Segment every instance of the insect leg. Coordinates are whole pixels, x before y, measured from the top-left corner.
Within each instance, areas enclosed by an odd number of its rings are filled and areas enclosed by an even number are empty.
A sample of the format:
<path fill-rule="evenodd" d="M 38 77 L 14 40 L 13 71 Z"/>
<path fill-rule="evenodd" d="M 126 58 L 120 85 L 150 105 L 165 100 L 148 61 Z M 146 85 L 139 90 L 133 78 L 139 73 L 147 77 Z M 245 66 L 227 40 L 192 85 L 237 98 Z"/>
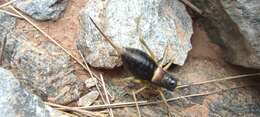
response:
<path fill-rule="evenodd" d="M 156 90 L 159 92 L 159 93 L 163 101 L 166 106 L 168 113 L 169 117 L 171 115 L 169 110 L 170 106 L 167 102 L 165 97 L 162 91 L 162 88 L 160 88 Z"/>
<path fill-rule="evenodd" d="M 137 94 L 141 92 L 147 88 L 147 85 L 144 86 L 133 93 Z"/>
<path fill-rule="evenodd" d="M 167 71 L 172 64 L 172 61 L 168 62 L 164 67 L 163 66 L 165 63 L 167 56 L 168 51 L 169 43 L 167 43 L 166 47 L 165 47 L 162 60 L 159 65 L 160 65 L 161 68 L 162 66 L 163 70 Z"/>
<path fill-rule="evenodd" d="M 168 108 L 171 106 L 168 104 L 164 95 L 161 88 L 160 88 L 156 91 L 158 91 L 163 101 L 167 107 Z"/>
<path fill-rule="evenodd" d="M 168 48 L 168 42 L 164 50 L 162 61 L 161 60 L 159 65 L 161 68 L 164 64 L 166 60 L 168 51 L 167 52 Z"/>
<path fill-rule="evenodd" d="M 136 104 L 136 107 L 138 112 L 138 116 L 141 117 L 141 114 L 140 109 L 138 105 L 138 103 L 134 103 Z M 132 94 L 135 102 L 138 102 L 137 101 L 135 92 L 133 90 Z"/>
<path fill-rule="evenodd" d="M 172 62 L 170 62 L 166 64 L 167 65 L 163 67 L 163 70 L 167 71 L 172 64 Z"/>
<path fill-rule="evenodd" d="M 152 51 L 148 46 L 144 40 L 142 36 L 139 38 L 139 40 L 140 42 L 148 53 L 153 60 L 157 61 L 155 55 Z"/>
<path fill-rule="evenodd" d="M 143 37 L 140 37 L 139 40 L 145 49 L 149 54 L 151 58 L 157 62 L 158 62 L 158 59 L 157 61 L 155 55 L 152 51 L 148 46 L 144 40 Z M 160 64 L 161 68 L 163 66 L 165 61 L 167 57 L 167 52 L 169 51 L 167 51 L 169 46 L 168 43 L 167 44 L 164 50 L 162 62 L 161 60 Z M 167 63 L 165 67 L 162 68 L 165 70 L 167 70 L 172 64 L 172 62 L 168 62 L 170 63 Z"/>

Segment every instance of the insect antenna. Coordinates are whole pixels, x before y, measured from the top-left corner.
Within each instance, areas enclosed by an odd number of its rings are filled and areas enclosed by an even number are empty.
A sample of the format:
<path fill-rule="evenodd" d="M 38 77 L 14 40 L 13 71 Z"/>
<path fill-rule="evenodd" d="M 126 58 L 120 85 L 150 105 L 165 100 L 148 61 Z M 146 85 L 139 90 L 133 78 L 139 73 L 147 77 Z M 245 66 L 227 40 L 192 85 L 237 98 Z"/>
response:
<path fill-rule="evenodd" d="M 255 76 L 259 76 L 260 74 L 260 73 L 254 73 L 250 74 L 246 74 L 233 76 L 226 77 L 217 79 L 209 80 L 200 82 L 196 82 L 191 84 L 181 85 L 177 86 L 176 89 L 179 89 L 188 87 L 197 85 L 201 85 L 205 84 L 214 83 L 218 82 L 231 80 L 240 79 L 246 77 Z"/>
<path fill-rule="evenodd" d="M 112 42 L 112 40 L 107 37 L 101 30 L 90 16 L 89 17 L 91 21 L 94 25 L 96 28 L 105 39 L 105 40 L 109 42 L 109 43 L 118 53 L 119 54 L 123 53 L 122 52 L 122 48 L 120 48 Z"/>

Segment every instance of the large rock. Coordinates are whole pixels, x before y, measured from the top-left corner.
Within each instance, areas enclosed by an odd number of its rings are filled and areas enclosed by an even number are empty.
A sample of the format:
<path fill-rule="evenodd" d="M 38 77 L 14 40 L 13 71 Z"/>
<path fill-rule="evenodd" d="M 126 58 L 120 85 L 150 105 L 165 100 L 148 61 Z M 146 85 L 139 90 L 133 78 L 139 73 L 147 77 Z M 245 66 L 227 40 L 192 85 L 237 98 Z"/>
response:
<path fill-rule="evenodd" d="M 63 12 L 67 6 L 68 0 L 16 0 L 16 2 L 14 2 L 14 5 L 19 9 L 28 15 L 37 20 L 57 20 Z"/>
<path fill-rule="evenodd" d="M 8 37 L 7 48 L 14 47 L 12 53 L 13 51 L 11 62 L 12 62 L 12 66 L 17 68 L 16 74 L 18 78 L 22 80 L 25 85 L 33 89 L 36 89 L 36 93 L 39 89 L 39 92 L 43 92 L 48 95 L 48 98 L 57 103 L 65 104 L 78 99 L 84 89 L 84 82 L 78 79 L 76 75 L 73 72 L 73 68 L 70 68 L 70 57 L 63 52 L 54 45 L 50 43 L 44 43 L 37 45 L 33 43 L 26 39 L 23 35 L 15 36 L 11 34 Z"/>
<path fill-rule="evenodd" d="M 104 40 L 100 34 L 89 20 L 90 15 L 109 38 L 110 37 L 115 44 L 126 47 L 139 48 L 137 49 L 145 50 L 144 49 L 139 41 L 139 38 L 143 37 L 149 47 L 155 53 L 157 60 L 162 58 L 166 45 L 169 44 L 167 58 L 167 62 L 171 61 L 176 64 L 183 65 L 189 50 L 191 49 L 190 38 L 193 32 L 191 19 L 187 13 L 184 5 L 177 0 L 143 0 L 145 1 L 135 0 L 128 1 L 122 0 L 90 0 L 83 9 L 80 14 L 81 28 L 81 34 L 77 44 L 78 48 L 84 55 L 88 63 L 93 67 L 108 68 L 113 68 L 122 64 L 121 60 L 115 56 L 116 54 L 115 50 L 106 42 Z"/>
<path fill-rule="evenodd" d="M 61 116 L 67 117 L 60 112 L 51 108 L 51 107 L 45 105 L 42 100 L 38 97 L 32 94 L 31 94 L 22 87 L 19 82 L 13 75 L 10 71 L 0 68 L 0 110 L 1 116 L 8 117 L 18 117 L 16 116 L 23 117 L 54 117 L 58 115 Z"/>
<path fill-rule="evenodd" d="M 1 22 L 0 27 L 1 32 L 0 35 L 0 43 L 5 37 L 7 40 L 5 50 L 3 55 L 5 63 L 9 63 L 12 67 L 16 69 L 15 75 L 28 90 L 30 90 L 43 99 L 48 98 L 56 103 L 65 104 L 78 99 L 83 91 L 84 89 L 84 82 L 78 79 L 76 75 L 73 72 L 73 68 L 70 68 L 71 60 L 70 62 L 70 57 L 61 50 L 51 43 L 46 42 L 40 43 L 42 44 L 37 44 L 27 39 L 23 34 L 19 34 L 12 31 L 12 29 L 15 25 L 15 19 L 7 15 L 0 14 L 0 18 Z M 4 24 L 4 26 L 1 25 Z"/>
<path fill-rule="evenodd" d="M 202 20 L 203 24 L 206 28 L 207 32 L 209 32 L 209 36 L 218 44 L 224 48 L 226 56 L 226 60 L 233 64 L 240 65 L 245 67 L 256 68 L 260 69 L 260 19 L 260 0 L 193 0 L 193 3 L 202 9 L 206 11 L 208 17 Z"/>
<path fill-rule="evenodd" d="M 260 113 L 260 103 L 259 105 L 260 99 L 258 98 L 259 96 L 259 92 L 253 89 L 252 91 L 239 91 L 237 90 L 226 93 L 224 93 L 210 104 L 209 103 L 210 113 L 212 113 L 208 115 L 211 115 L 228 116 L 241 116 L 254 117 L 258 117 Z M 248 95 L 249 92 L 252 95 Z M 246 95 L 248 96 L 245 96 Z M 226 109 L 223 109 L 224 108 Z"/>

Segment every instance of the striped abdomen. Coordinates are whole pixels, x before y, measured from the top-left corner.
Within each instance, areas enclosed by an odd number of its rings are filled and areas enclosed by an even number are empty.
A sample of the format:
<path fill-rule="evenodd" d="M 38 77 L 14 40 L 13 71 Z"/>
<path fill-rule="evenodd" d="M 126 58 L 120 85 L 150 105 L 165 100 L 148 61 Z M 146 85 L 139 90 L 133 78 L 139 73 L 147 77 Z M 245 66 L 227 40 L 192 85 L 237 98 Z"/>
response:
<path fill-rule="evenodd" d="M 175 89 L 177 85 L 177 81 L 175 77 L 166 72 L 160 67 L 158 67 L 158 66 L 154 60 L 148 55 L 144 52 L 140 50 L 132 48 L 124 48 L 122 49 L 121 58 L 122 60 L 124 65 L 134 76 L 143 80 L 146 80 L 151 82 L 152 83 L 165 88 L 169 90 L 173 90 Z"/>
<path fill-rule="evenodd" d="M 124 48 L 122 55 L 121 53 L 121 58 L 123 62 L 123 65 L 135 76 L 143 80 L 146 80 L 151 81 L 152 78 L 155 70 L 156 70 L 158 66 L 157 65 L 152 59 L 151 57 L 144 52 L 140 50 L 132 48 Z"/>

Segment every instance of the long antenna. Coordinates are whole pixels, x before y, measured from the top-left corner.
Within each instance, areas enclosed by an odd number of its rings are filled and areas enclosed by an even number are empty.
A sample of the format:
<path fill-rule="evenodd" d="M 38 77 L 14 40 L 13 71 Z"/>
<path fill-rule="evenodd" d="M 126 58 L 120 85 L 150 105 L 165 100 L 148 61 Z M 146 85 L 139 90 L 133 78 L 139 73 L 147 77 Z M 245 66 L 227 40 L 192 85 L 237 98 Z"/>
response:
<path fill-rule="evenodd" d="M 89 17 L 91 21 L 100 33 L 105 39 L 105 40 L 109 42 L 112 47 L 119 53 L 117 54 L 121 54 L 122 53 L 122 49 L 115 45 L 112 41 L 112 40 L 109 39 L 101 30 L 90 16 Z"/>

